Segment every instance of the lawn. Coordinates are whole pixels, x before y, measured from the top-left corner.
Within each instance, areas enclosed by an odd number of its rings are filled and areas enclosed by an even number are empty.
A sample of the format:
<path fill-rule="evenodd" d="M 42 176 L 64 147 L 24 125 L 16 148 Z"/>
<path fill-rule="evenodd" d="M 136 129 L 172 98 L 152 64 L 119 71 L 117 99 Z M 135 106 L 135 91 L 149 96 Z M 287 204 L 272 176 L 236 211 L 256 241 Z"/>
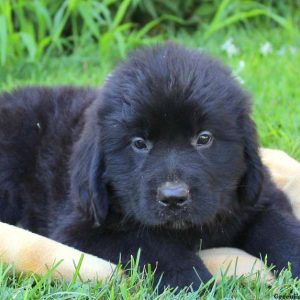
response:
<path fill-rule="evenodd" d="M 252 94 L 253 102 L 253 117 L 257 124 L 261 145 L 265 147 L 282 149 L 300 161 L 300 86 L 299 82 L 300 62 L 300 33 L 298 29 L 288 30 L 281 26 L 254 26 L 231 26 L 205 39 L 205 29 L 194 31 L 182 29 L 146 36 L 137 44 L 154 44 L 168 39 L 207 52 L 220 59 L 231 68 L 246 89 Z M 183 292 L 175 296 L 168 290 L 162 295 L 158 295 L 151 287 L 151 271 L 140 273 L 133 266 L 132 275 L 127 278 L 114 277 L 109 283 L 90 282 L 86 283 L 57 281 L 51 281 L 48 275 L 42 278 L 31 276 L 15 274 L 12 266 L 1 265 L 0 270 L 0 299 L 185 299 L 199 299 L 199 292 L 187 294 Z M 7 63 L 0 67 L 0 91 L 26 85 L 57 85 L 66 84 L 99 86 L 113 67 L 133 46 L 127 47 L 121 54 L 114 47 L 104 54 L 100 53 L 98 45 L 92 43 L 78 48 L 70 54 L 62 53 L 58 55 L 42 55 L 39 59 L 33 60 L 18 58 L 12 63 Z M 213 285 L 212 289 L 206 290 L 206 286 L 202 286 L 202 298 L 209 299 L 271 299 L 279 296 L 296 295 L 300 296 L 300 281 L 292 279 L 289 271 L 285 270 L 278 277 L 275 283 L 269 286 L 261 281 L 259 277 L 252 281 L 245 278 L 222 279 L 221 283 Z"/>

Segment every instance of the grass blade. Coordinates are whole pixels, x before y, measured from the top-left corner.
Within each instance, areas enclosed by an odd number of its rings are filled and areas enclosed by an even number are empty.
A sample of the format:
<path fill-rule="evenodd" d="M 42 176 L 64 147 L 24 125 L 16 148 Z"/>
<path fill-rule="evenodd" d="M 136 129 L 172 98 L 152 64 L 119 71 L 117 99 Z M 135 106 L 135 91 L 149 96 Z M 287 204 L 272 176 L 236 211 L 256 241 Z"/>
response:
<path fill-rule="evenodd" d="M 4 16 L 1 16 L 0 14 L 0 57 L 1 65 L 4 65 L 6 61 L 7 53 L 8 42 L 7 35 L 7 29 L 5 20 Z"/>

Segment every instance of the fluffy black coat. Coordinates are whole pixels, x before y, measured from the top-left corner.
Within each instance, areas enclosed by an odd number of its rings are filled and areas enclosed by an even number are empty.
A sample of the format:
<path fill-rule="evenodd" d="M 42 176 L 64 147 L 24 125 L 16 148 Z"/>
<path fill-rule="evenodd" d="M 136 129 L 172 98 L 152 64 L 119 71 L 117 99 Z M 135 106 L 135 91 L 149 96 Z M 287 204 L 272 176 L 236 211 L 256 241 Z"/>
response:
<path fill-rule="evenodd" d="M 12 224 L 18 223 L 32 231 L 44 235 L 116 263 L 121 259 L 125 265 L 141 247 L 141 265 L 151 264 L 158 279 L 163 273 L 162 285 L 197 288 L 201 282 L 209 280 L 211 276 L 201 260 L 195 253 L 200 247 L 205 248 L 223 246 L 239 247 L 258 257 L 268 255 L 268 262 L 280 270 L 291 261 L 293 276 L 300 276 L 300 224 L 293 215 L 287 199 L 272 183 L 259 158 L 256 131 L 250 116 L 249 96 L 244 92 L 225 67 L 206 55 L 172 44 L 138 50 L 114 71 L 100 90 L 69 87 L 50 88 L 34 87 L 25 88 L 0 95 L 0 220 Z M 184 200 L 171 205 L 161 200 L 161 187 L 167 184 L 181 184 L 184 188 Z"/>

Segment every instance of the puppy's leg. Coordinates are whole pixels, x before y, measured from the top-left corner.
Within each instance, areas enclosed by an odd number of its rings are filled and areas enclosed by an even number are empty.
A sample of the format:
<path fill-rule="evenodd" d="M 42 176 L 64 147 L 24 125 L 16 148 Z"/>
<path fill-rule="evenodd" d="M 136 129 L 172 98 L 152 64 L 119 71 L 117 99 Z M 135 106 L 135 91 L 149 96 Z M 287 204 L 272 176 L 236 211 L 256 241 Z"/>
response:
<path fill-rule="evenodd" d="M 96 255 L 107 260 L 117 263 L 121 254 L 121 260 L 124 266 L 129 262 L 132 256 L 136 256 L 138 249 L 141 249 L 141 254 L 139 264 L 141 268 L 150 264 L 153 270 L 155 270 L 154 276 L 156 285 L 160 280 L 159 288 L 161 292 L 165 287 L 169 286 L 173 288 L 177 287 L 182 288 L 191 286 L 194 290 L 198 289 L 202 282 L 206 282 L 212 277 L 202 261 L 197 255 L 180 244 L 175 243 L 158 236 L 147 233 L 146 236 L 141 237 L 136 233 L 131 232 L 127 234 L 123 233 L 113 237 L 113 241 L 108 237 L 101 239 L 97 242 L 102 246 L 97 247 L 98 250 Z M 95 248 L 91 245 L 85 250 L 89 251 L 90 247 Z"/>
<path fill-rule="evenodd" d="M 290 262 L 292 266 L 292 274 L 296 277 L 300 277 L 300 223 L 291 213 L 282 211 L 278 208 L 272 208 L 260 213 L 249 229 L 242 244 L 243 249 L 252 255 L 265 257 L 267 255 L 268 264 L 274 264 L 279 271 L 288 266 L 288 262 Z"/>
<path fill-rule="evenodd" d="M 137 230 L 132 231 L 103 233 L 100 229 L 92 229 L 91 226 L 76 224 L 66 226 L 65 230 L 61 229 L 55 233 L 52 237 L 53 238 L 78 249 L 110 261 L 114 263 L 118 263 L 120 258 L 124 267 L 131 261 L 131 256 L 135 256 L 141 248 L 141 254 L 139 264 L 141 268 L 150 264 L 155 272 L 155 280 L 157 284 L 161 276 L 160 288 L 162 289 L 166 286 L 182 288 L 192 286 L 194 290 L 198 288 L 202 282 L 207 282 L 211 277 L 211 275 L 199 257 L 192 251 L 188 249 L 181 244 L 164 236 L 148 230 L 141 231 Z"/>
<path fill-rule="evenodd" d="M 166 286 L 183 288 L 191 286 L 195 290 L 199 287 L 202 282 L 206 282 L 210 280 L 212 276 L 207 269 L 202 260 L 196 254 L 179 243 L 167 240 L 163 237 L 153 235 L 153 236 L 140 242 L 141 248 L 144 253 L 144 257 L 142 263 L 144 265 L 150 264 L 156 267 L 156 280 L 159 280 L 162 274 L 160 288 L 162 289 Z"/>

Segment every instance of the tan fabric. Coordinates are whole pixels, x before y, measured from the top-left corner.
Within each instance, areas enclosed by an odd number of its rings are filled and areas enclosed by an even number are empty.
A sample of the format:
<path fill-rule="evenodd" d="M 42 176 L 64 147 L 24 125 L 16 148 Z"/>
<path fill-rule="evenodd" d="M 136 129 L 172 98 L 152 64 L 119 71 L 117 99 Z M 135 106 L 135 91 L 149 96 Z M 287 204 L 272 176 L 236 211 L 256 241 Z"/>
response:
<path fill-rule="evenodd" d="M 82 252 L 17 227 L 11 226 L 0 222 L 0 253 L 2 261 L 14 264 L 17 271 L 32 272 L 40 274 L 44 274 L 56 263 L 62 260 L 53 274 L 54 277 L 62 277 L 68 280 L 72 279 L 75 269 L 74 263 L 76 266 L 80 259 Z M 264 271 L 264 265 L 262 261 L 241 250 L 232 248 L 216 248 L 201 251 L 200 255 L 210 272 L 217 275 L 220 279 L 220 274 L 224 273 L 228 276 L 237 276 L 254 274 L 258 271 Z M 300 164 L 285 153 L 279 150 L 262 149 L 261 154 L 264 164 L 268 166 L 272 176 L 278 186 L 283 189 L 288 196 L 293 206 L 295 215 L 300 219 Z M 85 254 L 81 268 L 80 275 L 83 280 L 91 280 L 95 279 L 104 280 L 110 278 L 116 266 L 104 260 L 91 255 Z M 268 281 L 272 280 L 273 276 L 271 273 L 262 272 L 261 279 Z"/>
<path fill-rule="evenodd" d="M 284 187 L 283 189 L 289 198 L 291 202 L 295 216 L 300 220 L 300 174 L 291 179 Z"/>
<path fill-rule="evenodd" d="M 53 273 L 53 277 L 60 278 L 64 278 L 70 281 L 73 277 L 74 271 L 80 260 L 82 254 L 83 253 L 75 249 L 23 229 L 0 222 L 0 235 L 1 239 L 0 246 L 0 256 L 3 262 L 14 264 L 16 270 L 18 271 L 31 272 L 43 275 L 54 265 L 58 264 Z M 91 279 L 95 279 L 104 280 L 109 278 L 113 273 L 115 269 L 115 265 L 94 256 L 85 254 L 83 258 L 81 268 L 80 277 L 85 281 Z"/>
<path fill-rule="evenodd" d="M 300 163 L 288 155 L 284 152 L 279 150 L 263 149 L 262 148 L 261 153 L 262 159 L 264 163 L 269 169 L 271 173 L 273 179 L 280 188 L 285 192 L 292 204 L 295 216 L 300 220 Z"/>
<path fill-rule="evenodd" d="M 268 167 L 271 173 L 272 177 L 276 183 L 278 187 L 286 189 L 286 185 L 290 183 L 294 178 L 300 175 L 300 163 L 281 150 L 275 150 L 263 148 L 260 152 L 263 163 Z"/>
<path fill-rule="evenodd" d="M 239 277 L 243 275 L 248 279 L 253 279 L 257 277 L 259 271 L 260 280 L 265 281 L 270 283 L 274 280 L 274 276 L 267 270 L 264 264 L 260 259 L 249 254 L 242 250 L 234 248 L 228 248 L 225 247 L 221 248 L 215 248 L 203 250 L 199 252 L 199 256 L 200 256 L 211 273 L 216 275 L 218 281 L 221 279 L 222 275 L 225 275 L 229 277 L 234 276 Z"/>

